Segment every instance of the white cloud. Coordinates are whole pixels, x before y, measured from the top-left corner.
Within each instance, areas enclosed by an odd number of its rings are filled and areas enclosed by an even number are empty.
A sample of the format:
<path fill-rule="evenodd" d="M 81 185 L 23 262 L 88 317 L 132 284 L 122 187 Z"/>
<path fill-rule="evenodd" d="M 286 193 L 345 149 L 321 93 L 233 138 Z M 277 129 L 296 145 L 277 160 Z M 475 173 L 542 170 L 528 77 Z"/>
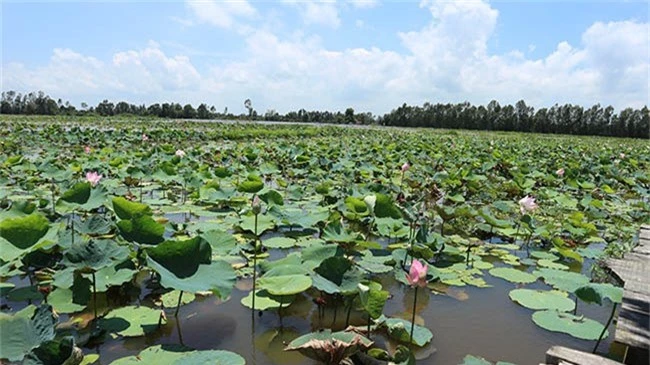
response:
<path fill-rule="evenodd" d="M 639 107 L 648 103 L 650 61 L 647 56 L 649 51 L 648 24 L 634 21 L 595 23 L 583 32 L 580 44 L 559 43 L 550 54 L 533 57 L 524 49 L 502 54 L 489 54 L 487 44 L 495 31 L 499 13 L 484 2 L 424 1 L 421 6 L 433 17 L 430 23 L 420 29 L 397 34 L 406 51 L 396 52 L 373 47 L 334 50 L 324 46 L 320 38 L 299 32 L 282 38 L 269 29 L 257 29 L 243 34 L 245 52 L 198 70 L 187 55 L 167 55 L 153 42 L 143 49 L 120 52 L 107 61 L 85 56 L 69 50 L 56 49 L 47 66 L 33 68 L 14 63 L 3 66 L 3 89 L 26 91 L 41 89 L 58 97 L 82 102 L 89 93 L 103 97 L 116 96 L 136 102 L 175 100 L 182 102 L 210 102 L 220 109 L 227 105 L 234 113 L 243 112 L 243 100 L 251 97 L 255 109 L 262 113 L 271 108 L 283 112 L 300 108 L 341 110 L 351 105 L 355 109 L 383 113 L 405 102 L 413 104 L 468 101 L 485 105 L 493 98 L 503 103 L 514 103 L 521 99 L 534 106 L 547 106 L 555 103 L 594 104 L 611 104 L 618 108 L 630 106 Z"/>
<path fill-rule="evenodd" d="M 351 4 L 356 8 L 363 9 L 368 9 L 376 7 L 379 3 L 379 1 L 377 0 L 348 0 L 347 2 Z"/>
<path fill-rule="evenodd" d="M 297 8 L 304 24 L 309 25 L 319 25 L 329 27 L 336 29 L 341 25 L 341 20 L 339 16 L 339 10 L 335 0 L 321 1 L 313 1 L 287 0 L 283 0 L 283 3 Z"/>
<path fill-rule="evenodd" d="M 242 18 L 248 19 L 252 18 L 257 14 L 257 10 L 246 0 L 219 1 L 213 0 L 202 0 L 198 1 L 192 0 L 185 2 L 191 10 L 195 18 L 201 23 L 205 23 L 222 28 L 229 29 L 237 25 L 239 20 Z"/>

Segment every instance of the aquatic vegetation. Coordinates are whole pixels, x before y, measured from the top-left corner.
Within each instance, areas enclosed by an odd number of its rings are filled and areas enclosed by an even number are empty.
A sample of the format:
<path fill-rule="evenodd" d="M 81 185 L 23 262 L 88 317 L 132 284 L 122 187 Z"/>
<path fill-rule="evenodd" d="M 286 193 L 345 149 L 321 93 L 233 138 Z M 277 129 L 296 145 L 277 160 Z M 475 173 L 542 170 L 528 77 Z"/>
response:
<path fill-rule="evenodd" d="M 0 122 L 5 138 L 0 145 L 0 282 L 2 336 L 24 329 L 17 343 L 0 341 L 0 358 L 15 361 L 44 354 L 45 349 L 57 349 L 64 358 L 97 360 L 92 348 L 127 343 L 142 360 L 185 363 L 191 360 L 242 364 L 246 359 L 220 346 L 221 337 L 200 345 L 184 342 L 181 327 L 197 321 L 211 330 L 225 329 L 228 319 L 236 324 L 243 316 L 224 311 L 219 323 L 208 323 L 202 309 L 234 303 L 228 311 L 244 310 L 251 325 L 251 346 L 290 350 L 292 358 L 306 356 L 332 364 L 363 356 L 400 363 L 432 355 L 427 349 L 442 335 L 434 322 L 416 314 L 435 312 L 441 299 L 467 303 L 473 300 L 470 288 L 488 291 L 504 286 L 507 303 L 525 313 L 523 318 L 544 329 L 594 341 L 607 337 L 605 318 L 587 318 L 583 305 L 620 303 L 620 288 L 591 280 L 588 269 L 600 257 L 620 254 L 632 245 L 639 226 L 650 219 L 650 147 L 640 142 L 597 138 L 572 139 L 511 134 L 352 129 L 174 122 L 62 120 L 45 123 L 27 119 Z M 103 352 L 101 362 L 134 363 L 139 357 Z M 268 341 L 256 337 L 255 325 L 267 330 Z M 174 328 L 178 345 L 165 344 Z M 51 318 L 55 312 L 62 316 L 59 324 Z M 92 139 L 91 154 L 83 147 Z"/>

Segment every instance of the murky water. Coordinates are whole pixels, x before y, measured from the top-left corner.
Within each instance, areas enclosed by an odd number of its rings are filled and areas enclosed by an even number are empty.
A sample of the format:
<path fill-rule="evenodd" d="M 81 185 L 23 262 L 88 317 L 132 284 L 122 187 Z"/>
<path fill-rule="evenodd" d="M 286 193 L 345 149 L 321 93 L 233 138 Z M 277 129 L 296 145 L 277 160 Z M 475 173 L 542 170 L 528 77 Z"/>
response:
<path fill-rule="evenodd" d="M 251 280 L 240 280 L 227 301 L 223 302 L 214 297 L 204 297 L 181 308 L 178 319 L 169 316 L 169 321 L 162 329 L 145 337 L 130 339 L 111 339 L 96 348 L 89 348 L 84 351 L 100 353 L 101 364 L 107 364 L 117 358 L 138 353 L 145 347 L 157 344 L 181 344 L 201 350 L 218 349 L 234 351 L 245 357 L 248 364 L 313 364 L 310 360 L 297 353 L 282 351 L 286 344 L 300 335 L 325 327 L 344 328 L 346 313 L 342 305 L 335 309 L 332 305 L 327 307 L 323 318 L 319 320 L 317 307 L 307 295 L 301 296 L 283 311 L 282 320 L 276 311 L 264 312 L 261 316 L 240 304 L 240 299 L 248 293 Z M 545 352 L 553 345 L 562 345 L 591 352 L 595 342 L 576 339 L 570 336 L 541 329 L 531 321 L 533 311 L 517 305 L 509 299 L 508 294 L 516 285 L 486 274 L 484 278 L 491 288 L 462 287 L 450 288 L 450 296 L 434 294 L 427 290 L 419 290 L 416 322 L 426 325 L 435 334 L 431 345 L 419 352 L 418 357 L 429 357 L 418 362 L 426 364 L 459 364 L 467 353 L 481 356 L 492 361 L 507 361 L 519 364 L 538 364 L 543 361 Z M 387 275 L 379 278 L 383 285 L 393 296 L 387 303 L 384 311 L 386 315 L 410 319 L 414 290 L 406 287 Z M 579 302 L 578 312 L 603 323 L 607 321 L 611 308 L 611 302 L 600 306 Z M 352 311 L 350 324 L 362 326 L 367 323 L 363 314 Z M 612 335 L 600 345 L 599 351 L 608 352 Z M 548 285 L 538 282 L 526 288 L 548 289 Z M 385 345 L 385 339 L 374 335 L 373 340 Z M 613 335 L 614 325 L 609 330 Z"/>

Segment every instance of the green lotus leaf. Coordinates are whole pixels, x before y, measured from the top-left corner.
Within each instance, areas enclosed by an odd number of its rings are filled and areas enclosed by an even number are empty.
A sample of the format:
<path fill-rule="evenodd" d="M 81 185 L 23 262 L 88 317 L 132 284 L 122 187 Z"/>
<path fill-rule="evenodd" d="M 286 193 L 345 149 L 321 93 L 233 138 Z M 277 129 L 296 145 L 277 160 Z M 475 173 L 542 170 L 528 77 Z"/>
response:
<path fill-rule="evenodd" d="M 48 304 L 52 305 L 52 306 L 57 313 L 73 313 L 82 311 L 86 308 L 86 304 L 79 304 L 75 302 L 74 294 L 72 289 L 61 288 L 57 288 L 48 295 Z"/>
<path fill-rule="evenodd" d="M 272 295 L 283 296 L 297 294 L 309 289 L 312 285 L 312 280 L 310 277 L 303 275 L 282 275 L 280 276 L 273 276 L 269 277 L 265 276 L 261 277 L 258 281 L 257 286 L 260 290 L 265 290 Z"/>
<path fill-rule="evenodd" d="M 173 290 L 162 295 L 161 298 L 164 308 L 176 308 L 178 305 L 179 296 L 181 299 L 181 306 L 188 304 L 195 300 L 196 296 L 190 292 L 183 292 L 182 297 L 180 290 Z"/>
<path fill-rule="evenodd" d="M 45 342 L 53 339 L 55 335 L 54 327 L 56 322 L 51 306 L 47 305 L 43 305 L 36 307 L 30 305 L 12 315 L 0 312 L 0 355 L 0 359 L 6 359 L 10 361 L 20 361 L 33 349 Z"/>
<path fill-rule="evenodd" d="M 219 230 L 210 230 L 199 235 L 202 239 L 209 243 L 213 255 L 224 256 L 229 254 L 232 250 L 236 248 L 237 242 L 235 238 L 232 234 Z"/>
<path fill-rule="evenodd" d="M 96 271 L 120 261 L 124 261 L 129 256 L 129 248 L 119 245 L 113 240 L 90 240 L 85 242 L 83 241 L 73 244 L 64 254 L 64 262 L 67 266 L 72 267 L 78 270 L 85 271 L 91 270 Z"/>
<path fill-rule="evenodd" d="M 366 312 L 370 315 L 371 318 L 375 319 L 379 318 L 382 314 L 384 306 L 390 294 L 388 291 L 382 290 L 381 284 L 374 282 L 370 282 L 367 284 L 358 284 L 359 292 L 359 297 L 361 304 Z"/>
<path fill-rule="evenodd" d="M 389 337 L 404 343 L 409 343 L 410 334 L 412 323 L 409 321 L 398 318 L 394 318 L 380 317 L 378 320 L 381 326 L 387 327 Z M 433 333 L 427 328 L 422 326 L 416 325 L 413 331 L 413 337 L 411 342 L 419 347 L 423 347 L 433 339 Z"/>
<path fill-rule="evenodd" d="M 313 271 L 337 285 L 341 285 L 345 272 L 351 268 L 352 264 L 347 258 L 340 256 L 335 256 L 324 259 L 318 267 Z"/>
<path fill-rule="evenodd" d="M 561 270 L 545 268 L 541 268 L 533 271 L 533 276 L 542 277 L 546 284 L 553 286 L 556 290 L 562 290 L 573 293 L 579 288 L 589 283 L 589 278 L 582 274 Z"/>
<path fill-rule="evenodd" d="M 573 310 L 575 307 L 574 301 L 568 298 L 566 292 L 552 291 L 546 291 L 526 289 L 515 289 L 509 292 L 509 296 L 512 300 L 527 308 L 535 310 L 556 310 L 565 312 Z"/>
<path fill-rule="evenodd" d="M 237 190 L 240 192 L 251 193 L 256 193 L 263 189 L 264 187 L 264 183 L 260 180 L 246 180 L 241 183 L 237 186 Z"/>
<path fill-rule="evenodd" d="M 159 310 L 154 309 L 142 306 L 138 307 L 134 306 L 127 306 L 112 310 L 99 321 L 99 327 L 108 332 L 117 334 L 126 337 L 136 337 L 143 336 L 147 333 L 154 331 L 158 328 L 159 319 L 161 314 Z"/>
<path fill-rule="evenodd" d="M 34 245 L 47 234 L 50 227 L 49 221 L 43 216 L 39 214 L 31 214 L 23 217 L 6 219 L 0 222 L 0 236 L 16 247 L 23 250 L 29 248 Z"/>
<path fill-rule="evenodd" d="M 357 352 L 366 350 L 372 346 L 373 342 L 358 333 L 350 332 L 332 332 L 328 329 L 322 331 L 310 333 L 299 337 L 289 343 L 285 350 L 288 351 L 298 351 L 305 356 L 318 361 L 328 364 L 338 364 L 346 358 L 353 355 Z"/>
<path fill-rule="evenodd" d="M 341 243 L 350 243 L 356 241 L 358 238 L 358 234 L 355 234 L 346 230 L 339 222 L 335 222 L 327 225 L 324 230 L 322 238 L 327 241 Z"/>
<path fill-rule="evenodd" d="M 281 305 L 286 306 L 294 300 L 295 296 L 276 296 L 272 295 L 265 290 L 257 290 L 255 293 L 255 309 L 261 311 L 278 309 Z M 250 291 L 249 294 L 241 299 L 241 304 L 247 307 L 252 309 L 252 305 L 253 291 Z"/>
<path fill-rule="evenodd" d="M 498 268 L 493 268 L 488 271 L 493 276 L 498 277 L 511 282 L 516 283 L 532 283 L 537 280 L 537 276 L 529 273 L 512 268 L 505 268 L 502 267 Z"/>
<path fill-rule="evenodd" d="M 122 236 L 127 240 L 145 244 L 157 244 L 165 240 L 163 236 L 165 232 L 165 227 L 149 216 L 145 215 L 130 219 L 126 219 L 116 222 Z"/>
<path fill-rule="evenodd" d="M 48 341 L 43 343 L 38 347 L 32 350 L 25 358 L 23 362 L 24 365 L 67 365 L 80 364 L 84 356 L 82 350 L 75 346 L 74 337 L 65 337 L 59 340 Z"/>
<path fill-rule="evenodd" d="M 534 323 L 539 326 L 550 331 L 566 333 L 574 337 L 586 340 L 597 340 L 605 327 L 598 322 L 581 316 L 577 316 L 567 313 L 550 310 L 535 312 L 532 316 Z M 608 337 L 608 331 L 605 331 L 604 338 Z"/>
<path fill-rule="evenodd" d="M 68 190 L 64 192 L 61 196 L 60 200 L 70 203 L 75 203 L 81 205 L 85 203 L 89 200 L 91 193 L 91 184 L 88 182 L 80 182 L 75 184 Z"/>
<path fill-rule="evenodd" d="M 141 216 L 146 215 L 152 215 L 151 209 L 148 205 L 140 203 L 130 201 L 122 197 L 116 197 L 112 199 L 113 209 L 116 215 L 121 219 L 130 219 Z"/>
<path fill-rule="evenodd" d="M 264 232 L 268 230 L 272 230 L 275 226 L 275 220 L 272 216 L 264 214 L 259 214 L 257 224 L 257 234 L 260 235 Z M 240 228 L 245 231 L 255 232 L 255 215 L 250 215 L 248 216 L 243 216 L 239 225 Z"/>
<path fill-rule="evenodd" d="M 342 248 L 335 244 L 315 244 L 310 246 L 303 249 L 302 250 L 301 254 L 304 266 L 310 269 L 313 269 L 317 267 L 326 259 L 330 257 L 337 256 L 342 256 L 344 252 Z"/>
<path fill-rule="evenodd" d="M 274 237 L 267 239 L 264 240 L 263 243 L 265 247 L 277 249 L 285 249 L 293 247 L 296 245 L 296 240 L 287 237 L 283 237 L 277 236 L 279 237 Z"/>

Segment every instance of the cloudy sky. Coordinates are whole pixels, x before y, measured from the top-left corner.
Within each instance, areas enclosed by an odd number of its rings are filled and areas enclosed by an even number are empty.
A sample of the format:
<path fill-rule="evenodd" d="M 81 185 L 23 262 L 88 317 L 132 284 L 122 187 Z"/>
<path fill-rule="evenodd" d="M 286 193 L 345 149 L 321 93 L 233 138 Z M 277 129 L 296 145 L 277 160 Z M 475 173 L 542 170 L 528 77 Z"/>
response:
<path fill-rule="evenodd" d="M 553 1 L 418 1 L 346 0 L 322 2 L 304 0 L 252 1 L 45 1 L 25 3 L 11 0 L 0 3 L 2 26 L 1 90 L 42 91 L 78 105 L 82 102 L 95 104 L 105 98 L 146 104 L 154 102 L 206 103 L 238 113 L 244 112 L 243 101 L 249 97 L 260 114 L 271 108 L 283 113 L 296 109 L 342 110 L 348 107 L 377 114 L 384 113 L 404 103 L 413 104 L 468 101 L 482 105 L 493 99 L 509 104 L 521 99 L 536 107 L 561 103 L 613 105 L 617 108 L 638 107 L 649 104 L 650 35 L 648 2 L 644 1 L 591 0 Z"/>

